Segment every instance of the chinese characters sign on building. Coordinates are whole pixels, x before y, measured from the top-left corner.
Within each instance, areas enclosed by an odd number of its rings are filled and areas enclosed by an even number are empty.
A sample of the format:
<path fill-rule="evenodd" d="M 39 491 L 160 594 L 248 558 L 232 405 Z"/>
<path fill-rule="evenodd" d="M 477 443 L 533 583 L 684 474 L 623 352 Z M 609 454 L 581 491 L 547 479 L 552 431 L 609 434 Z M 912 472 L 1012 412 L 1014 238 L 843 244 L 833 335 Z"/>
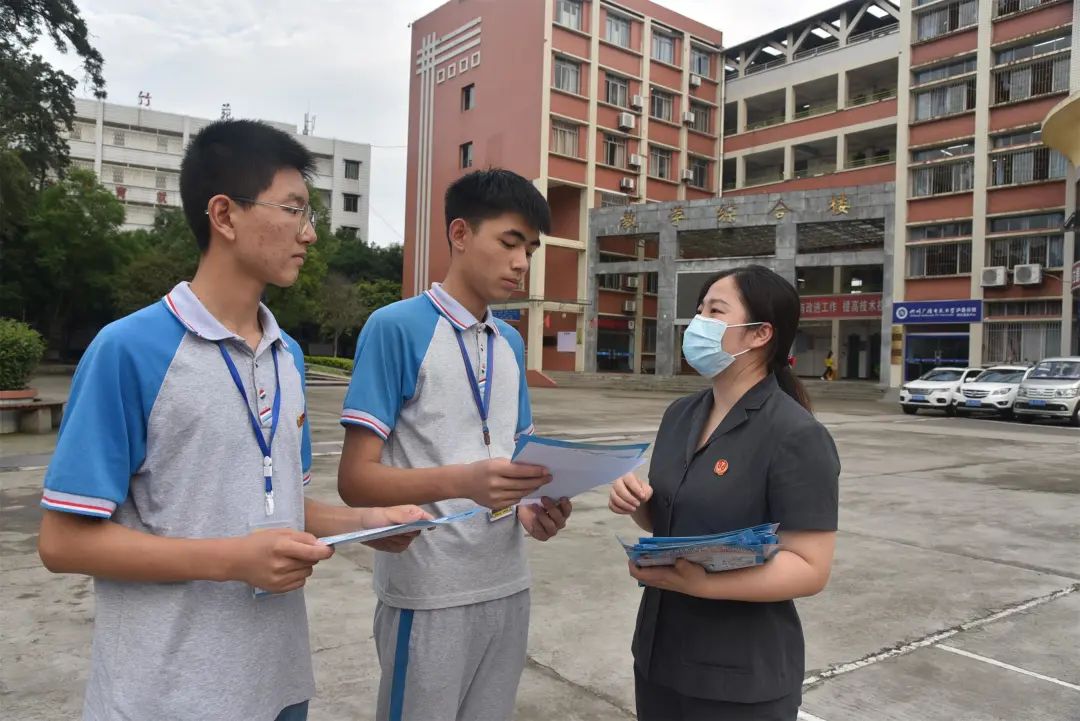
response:
<path fill-rule="evenodd" d="M 623 214 L 620 220 L 619 225 L 620 229 L 624 231 L 628 231 L 637 229 L 638 225 L 634 211 L 627 210 Z"/>
<path fill-rule="evenodd" d="M 849 294 L 845 295 L 817 296 L 801 297 L 801 319 L 866 318 L 880 317 L 882 313 L 882 296 L 878 294 Z"/>
<path fill-rule="evenodd" d="M 909 302 L 898 302 L 893 305 L 893 324 L 960 323 L 974 323 L 981 322 L 983 317 L 983 306 L 980 300 L 965 299 L 961 300 Z"/>
<path fill-rule="evenodd" d="M 669 219 L 672 224 L 677 227 L 681 221 L 685 219 L 686 215 L 683 206 L 676 206 L 671 211 L 669 215 Z"/>
<path fill-rule="evenodd" d="M 829 204 L 830 212 L 834 215 L 845 215 L 849 213 L 851 206 L 845 192 L 840 194 L 832 196 Z"/>
<path fill-rule="evenodd" d="M 717 223 L 736 223 L 736 207 L 732 205 L 717 208 L 716 215 Z"/>

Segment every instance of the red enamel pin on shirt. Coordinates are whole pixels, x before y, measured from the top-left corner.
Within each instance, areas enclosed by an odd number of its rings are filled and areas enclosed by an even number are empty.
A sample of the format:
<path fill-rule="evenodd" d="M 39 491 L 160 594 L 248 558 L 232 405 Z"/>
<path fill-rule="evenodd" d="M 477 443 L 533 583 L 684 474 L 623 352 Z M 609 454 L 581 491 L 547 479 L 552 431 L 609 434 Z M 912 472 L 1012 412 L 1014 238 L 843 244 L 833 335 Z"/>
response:
<path fill-rule="evenodd" d="M 714 467 L 714 472 L 716 476 L 723 476 L 728 472 L 729 468 L 729 464 L 727 460 L 722 459 L 717 461 Z"/>

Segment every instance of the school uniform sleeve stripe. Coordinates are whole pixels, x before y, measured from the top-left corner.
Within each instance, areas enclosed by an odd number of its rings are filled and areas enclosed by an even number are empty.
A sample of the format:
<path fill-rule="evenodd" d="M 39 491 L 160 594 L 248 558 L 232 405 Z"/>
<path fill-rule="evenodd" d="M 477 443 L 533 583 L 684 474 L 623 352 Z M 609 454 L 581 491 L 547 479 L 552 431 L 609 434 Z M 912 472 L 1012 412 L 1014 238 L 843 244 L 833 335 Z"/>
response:
<path fill-rule="evenodd" d="M 41 506 L 48 509 L 84 515 L 106 518 L 111 517 L 117 504 L 109 500 L 47 490 L 42 494 Z"/>
<path fill-rule="evenodd" d="M 374 417 L 369 414 L 365 414 L 358 411 L 352 411 L 347 409 L 342 413 L 341 420 L 342 425 L 351 425 L 365 427 L 373 431 L 384 440 L 388 439 L 391 429 Z"/>

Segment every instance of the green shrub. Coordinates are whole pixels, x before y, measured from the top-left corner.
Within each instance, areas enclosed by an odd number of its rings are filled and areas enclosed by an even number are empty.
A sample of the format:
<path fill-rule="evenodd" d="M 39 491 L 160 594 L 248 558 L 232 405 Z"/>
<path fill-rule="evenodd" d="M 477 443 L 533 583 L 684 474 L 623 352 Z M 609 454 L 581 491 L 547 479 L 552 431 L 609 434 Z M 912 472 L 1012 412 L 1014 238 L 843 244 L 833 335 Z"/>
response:
<path fill-rule="evenodd" d="M 0 390 L 21 390 L 25 388 L 45 351 L 45 344 L 40 334 L 22 322 L 6 318 L 0 318 Z"/>
<path fill-rule="evenodd" d="M 346 358 L 338 358 L 322 356 L 305 356 L 305 363 L 309 365 L 317 365 L 342 370 L 351 373 L 353 369 L 353 360 Z"/>

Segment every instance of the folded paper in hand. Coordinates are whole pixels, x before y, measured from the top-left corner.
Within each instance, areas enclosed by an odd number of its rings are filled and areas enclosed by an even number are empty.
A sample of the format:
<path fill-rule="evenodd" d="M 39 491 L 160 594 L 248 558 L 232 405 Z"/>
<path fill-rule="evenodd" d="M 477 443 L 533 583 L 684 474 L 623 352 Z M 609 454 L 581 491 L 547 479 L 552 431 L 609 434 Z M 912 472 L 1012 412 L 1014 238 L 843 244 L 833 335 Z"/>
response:
<path fill-rule="evenodd" d="M 555 500 L 570 498 L 601 485 L 609 484 L 645 463 L 643 456 L 650 444 L 629 444 L 615 445 L 582 443 L 545 438 L 533 435 L 524 435 L 519 438 L 512 460 L 516 463 L 537 465 L 547 468 L 554 479 L 521 501 L 527 504 L 539 504 L 542 497 L 549 497 Z"/>

